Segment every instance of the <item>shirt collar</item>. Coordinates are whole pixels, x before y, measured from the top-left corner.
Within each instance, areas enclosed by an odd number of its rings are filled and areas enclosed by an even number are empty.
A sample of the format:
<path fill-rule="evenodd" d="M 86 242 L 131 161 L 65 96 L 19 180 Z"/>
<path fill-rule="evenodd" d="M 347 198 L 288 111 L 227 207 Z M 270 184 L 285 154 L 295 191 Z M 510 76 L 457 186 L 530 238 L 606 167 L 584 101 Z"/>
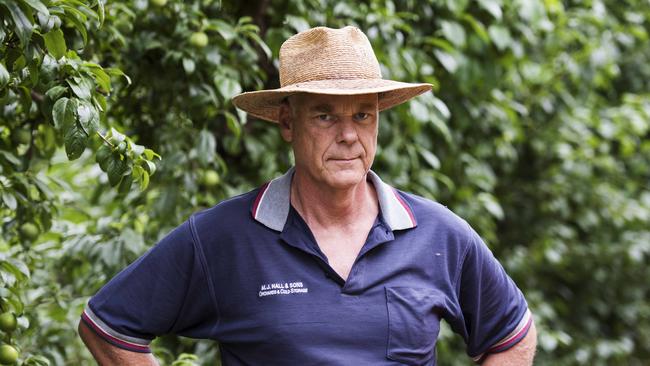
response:
<path fill-rule="evenodd" d="M 295 168 L 292 168 L 283 175 L 267 183 L 261 187 L 251 208 L 251 213 L 254 219 L 271 229 L 278 231 L 283 231 L 290 209 L 290 190 L 292 178 Z M 369 171 L 368 176 L 376 190 L 382 217 L 392 231 L 409 229 L 418 226 L 413 212 L 408 204 L 395 189 L 382 181 L 373 171 Z"/>

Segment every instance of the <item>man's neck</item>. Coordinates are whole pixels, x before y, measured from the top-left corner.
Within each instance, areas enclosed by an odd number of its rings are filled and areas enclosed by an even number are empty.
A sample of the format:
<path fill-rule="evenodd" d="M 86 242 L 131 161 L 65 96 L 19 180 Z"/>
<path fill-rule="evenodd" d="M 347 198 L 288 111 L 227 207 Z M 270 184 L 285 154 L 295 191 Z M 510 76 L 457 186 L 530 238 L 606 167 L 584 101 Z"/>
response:
<path fill-rule="evenodd" d="M 295 172 L 291 186 L 291 203 L 311 228 L 317 226 L 322 228 L 335 227 L 346 227 L 372 216 L 373 221 L 379 211 L 376 191 L 371 183 L 365 180 L 356 185 L 342 189 L 335 189 L 314 182 L 308 177 Z"/>

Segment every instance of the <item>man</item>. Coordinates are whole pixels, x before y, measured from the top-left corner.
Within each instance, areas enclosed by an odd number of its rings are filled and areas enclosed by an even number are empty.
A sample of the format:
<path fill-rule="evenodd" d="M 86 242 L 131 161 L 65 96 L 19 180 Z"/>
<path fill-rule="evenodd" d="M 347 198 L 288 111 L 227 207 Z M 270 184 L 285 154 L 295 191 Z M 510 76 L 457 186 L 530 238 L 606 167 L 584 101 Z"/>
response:
<path fill-rule="evenodd" d="M 280 89 L 244 93 L 234 98 L 235 105 L 254 116 L 278 123 L 283 138 L 294 148 L 295 168 L 256 190 L 221 203 L 190 218 L 111 281 L 90 300 L 79 326 L 81 337 L 100 364 L 156 364 L 147 344 L 156 336 L 170 333 L 219 341 L 223 365 L 435 365 L 435 345 L 441 318 L 467 341 L 467 354 L 486 365 L 531 365 L 535 347 L 535 326 L 522 294 L 469 225 L 438 203 L 393 189 L 370 170 L 376 151 L 379 112 L 430 90 L 430 84 L 409 84 L 382 79 L 377 61 L 365 35 L 356 28 L 333 29 L 318 27 L 295 35 L 284 43 L 280 52 Z"/>

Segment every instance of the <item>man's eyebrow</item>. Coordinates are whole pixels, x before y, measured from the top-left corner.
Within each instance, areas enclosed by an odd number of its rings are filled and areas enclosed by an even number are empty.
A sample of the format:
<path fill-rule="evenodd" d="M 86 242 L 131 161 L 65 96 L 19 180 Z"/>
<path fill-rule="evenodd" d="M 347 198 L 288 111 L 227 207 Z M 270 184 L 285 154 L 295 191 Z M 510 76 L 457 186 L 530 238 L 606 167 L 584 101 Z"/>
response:
<path fill-rule="evenodd" d="M 312 112 L 331 113 L 334 109 L 332 105 L 328 104 L 320 104 L 314 106 L 309 109 Z"/>
<path fill-rule="evenodd" d="M 319 104 L 309 108 L 310 112 L 328 113 L 332 113 L 334 111 L 334 107 L 332 105 L 328 104 Z M 376 106 L 370 103 L 363 103 L 359 105 L 358 109 L 366 111 L 367 110 L 374 110 Z"/>

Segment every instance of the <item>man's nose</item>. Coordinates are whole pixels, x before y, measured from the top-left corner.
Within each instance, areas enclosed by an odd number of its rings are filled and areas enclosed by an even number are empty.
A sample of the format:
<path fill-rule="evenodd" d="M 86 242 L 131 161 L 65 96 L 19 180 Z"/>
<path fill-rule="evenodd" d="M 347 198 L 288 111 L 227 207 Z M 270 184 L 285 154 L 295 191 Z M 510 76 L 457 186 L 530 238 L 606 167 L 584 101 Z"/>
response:
<path fill-rule="evenodd" d="M 352 143 L 358 141 L 358 135 L 355 123 L 351 117 L 342 118 L 339 122 L 338 142 L 345 143 Z"/>

